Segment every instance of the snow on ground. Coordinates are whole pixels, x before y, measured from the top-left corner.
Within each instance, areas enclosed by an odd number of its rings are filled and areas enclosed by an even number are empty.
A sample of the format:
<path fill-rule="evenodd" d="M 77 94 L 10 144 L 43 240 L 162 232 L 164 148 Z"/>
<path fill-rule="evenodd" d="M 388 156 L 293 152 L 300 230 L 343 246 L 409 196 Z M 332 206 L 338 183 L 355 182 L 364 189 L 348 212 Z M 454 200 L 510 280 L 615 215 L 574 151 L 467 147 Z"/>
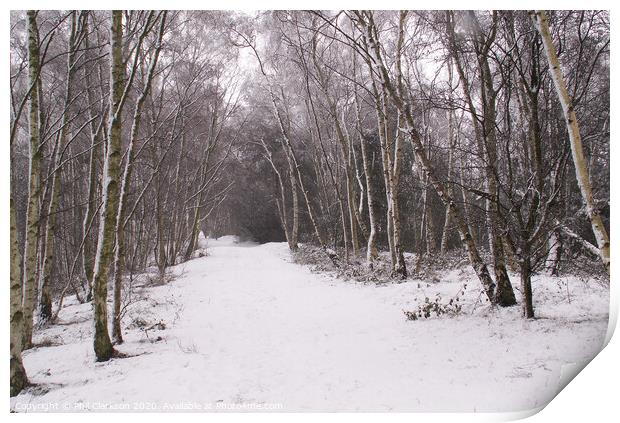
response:
<path fill-rule="evenodd" d="M 483 302 L 474 274 L 467 268 L 447 272 L 440 281 L 415 281 L 379 286 L 343 281 L 292 263 L 284 243 L 258 245 L 238 242 L 233 236 L 201 241 L 201 248 L 208 247 L 208 256 L 189 261 L 173 269 L 178 278 L 166 285 L 138 289 L 143 299 L 134 303 L 124 319 L 126 343 L 116 348 L 131 357 L 96 364 L 92 347 L 91 305 L 69 302 L 60 315 L 60 324 L 35 333 L 35 342 L 44 344 L 24 353 L 24 362 L 34 387 L 10 400 L 12 411 L 150 410 L 249 411 L 519 411 L 545 406 L 557 393 L 564 364 L 589 362 L 601 349 L 608 324 L 608 289 L 596 283 L 572 278 L 536 277 L 533 283 L 537 320 L 524 321 L 519 308 L 493 309 Z M 460 315 L 407 321 L 403 313 L 440 294 L 445 302 L 455 296 L 467 282 Z"/>

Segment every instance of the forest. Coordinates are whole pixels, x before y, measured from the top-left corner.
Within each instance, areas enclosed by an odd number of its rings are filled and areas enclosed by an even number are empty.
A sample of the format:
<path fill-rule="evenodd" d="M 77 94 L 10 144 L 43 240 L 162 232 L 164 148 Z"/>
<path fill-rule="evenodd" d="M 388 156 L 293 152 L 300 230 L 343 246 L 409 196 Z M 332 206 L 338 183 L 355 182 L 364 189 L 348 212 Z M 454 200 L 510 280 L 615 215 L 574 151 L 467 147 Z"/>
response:
<path fill-rule="evenodd" d="M 12 397 L 29 386 L 30 370 L 21 357 L 37 345 L 36 332 L 59 325 L 67 304 L 89 304 L 89 349 L 95 362 L 121 359 L 128 312 L 136 301 L 137 281 L 147 272 L 158 285 L 167 285 L 173 268 L 208 254 L 200 241 L 235 234 L 240 242 L 283 243 L 294 257 L 310 258 L 332 272 L 393 284 L 424 278 L 429 269 L 449 269 L 461 262 L 470 270 L 481 300 L 491 307 L 516 309 L 523 320 L 538 318 L 536 276 L 596 275 L 609 290 L 610 246 L 610 17 L 607 11 L 315 11 L 148 11 L 31 10 L 10 12 L 10 380 Z M 455 310 L 452 303 L 428 302 L 428 307 L 404 314 L 411 320 Z"/>

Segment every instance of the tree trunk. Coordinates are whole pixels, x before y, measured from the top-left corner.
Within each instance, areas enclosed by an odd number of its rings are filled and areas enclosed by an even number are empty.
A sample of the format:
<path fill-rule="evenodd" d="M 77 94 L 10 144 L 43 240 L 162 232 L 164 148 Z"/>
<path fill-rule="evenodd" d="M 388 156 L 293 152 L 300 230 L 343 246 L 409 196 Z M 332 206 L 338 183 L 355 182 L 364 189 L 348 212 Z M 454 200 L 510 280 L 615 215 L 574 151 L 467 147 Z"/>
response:
<path fill-rule="evenodd" d="M 161 47 L 166 16 L 165 10 L 162 14 L 158 39 L 153 58 L 149 66 L 146 78 L 144 90 L 138 99 L 135 106 L 131 131 L 131 135 L 126 155 L 127 156 L 124 170 L 121 181 L 115 231 L 115 235 L 114 276 L 114 294 L 112 335 L 115 342 L 120 345 L 123 341 L 121 327 L 122 279 L 124 268 L 125 247 L 124 242 L 125 220 L 125 211 L 133 167 L 135 146 L 139 135 L 143 107 L 149 94 Z M 145 29 L 141 35 L 140 40 L 145 38 L 154 12 L 150 12 L 145 24 Z M 132 73 L 136 71 L 136 66 L 140 51 L 141 41 L 139 41 L 135 57 Z"/>
<path fill-rule="evenodd" d="M 288 226 L 288 216 L 286 202 L 285 188 L 281 172 L 279 170 L 275 164 L 271 151 L 268 148 L 265 142 L 261 138 L 261 143 L 265 151 L 265 157 L 270 164 L 276 175 L 280 199 L 276 198 L 276 202 L 282 227 L 284 231 L 285 237 L 290 250 L 294 250 Z"/>
<path fill-rule="evenodd" d="M 291 153 L 288 150 L 286 153 L 287 161 L 289 165 L 289 179 L 291 187 L 292 195 L 293 220 L 292 224 L 291 237 L 291 244 L 293 251 L 298 249 L 299 217 L 299 205 L 298 190 L 294 167 L 292 160 L 290 156 Z"/>
<path fill-rule="evenodd" d="M 317 44 L 316 36 L 312 41 L 312 57 L 314 66 L 318 75 L 318 79 L 322 90 L 326 100 L 328 110 L 333 120 L 336 137 L 339 143 L 341 153 L 345 169 L 345 175 L 347 202 L 348 219 L 350 234 L 352 251 L 354 256 L 359 255 L 359 238 L 357 228 L 357 202 L 355 197 L 353 168 L 350 159 L 350 138 L 345 135 L 345 128 L 344 123 L 340 120 L 337 109 L 336 102 L 330 93 L 330 89 L 327 78 L 324 72 L 324 66 L 319 63 L 316 50 Z M 343 231 L 346 232 L 346 227 L 343 227 Z"/>
<path fill-rule="evenodd" d="M 403 150 L 403 142 L 404 134 L 399 127 L 402 119 L 401 113 L 398 116 L 396 133 L 394 147 L 394 152 L 393 167 L 391 177 L 391 184 L 392 216 L 393 224 L 392 222 L 394 252 L 396 256 L 396 262 L 393 268 L 394 273 L 399 275 L 403 279 L 407 277 L 407 270 L 404 257 L 404 253 L 401 242 L 401 232 L 400 209 L 399 196 L 400 176 L 402 164 Z"/>
<path fill-rule="evenodd" d="M 432 187 L 430 185 L 428 176 L 423 171 L 420 179 L 424 185 L 424 198 L 423 205 L 424 225 L 425 231 L 423 232 L 426 245 L 426 253 L 432 257 L 436 250 L 435 229 L 432 213 L 431 214 L 430 196 Z M 448 211 L 449 214 L 449 207 L 447 207 Z"/>
<path fill-rule="evenodd" d="M 372 183 L 372 176 L 367 147 L 367 142 L 363 134 L 362 129 L 360 108 L 357 87 L 355 86 L 356 119 L 358 128 L 360 147 L 362 157 L 362 161 L 365 180 L 367 205 L 368 206 L 369 224 L 370 228 L 368 236 L 366 258 L 368 267 L 372 269 L 374 260 L 378 257 L 378 252 L 376 244 L 377 226 L 374 204 L 375 193 Z"/>
<path fill-rule="evenodd" d="M 448 190 L 448 195 L 452 196 L 451 180 L 453 172 L 454 151 L 456 146 L 455 133 L 454 127 L 453 110 L 448 111 L 449 154 L 448 158 L 447 181 L 446 189 Z M 440 251 L 442 255 L 446 254 L 448 250 L 448 245 L 451 221 L 451 215 L 449 207 L 446 207 L 444 223 L 441 240 Z M 451 78 L 452 74 L 451 67 L 451 62 L 449 66 L 450 84 L 452 84 Z"/>
<path fill-rule="evenodd" d="M 586 209 L 598 246 L 601 259 L 606 270 L 610 273 L 610 243 L 608 234 L 605 228 L 599 211 L 594 202 L 587 163 L 584 155 L 578 122 L 562 73 L 560 65 L 550 32 L 547 17 L 545 11 L 536 11 L 532 16 L 535 26 L 541 36 L 552 79 L 561 104 L 568 132 L 577 180 Z"/>
<path fill-rule="evenodd" d="M 88 286 L 87 301 L 92 300 L 92 287 L 94 260 L 94 255 L 96 247 L 96 239 L 97 233 L 93 230 L 94 236 L 89 236 L 89 230 L 96 216 L 96 209 L 97 193 L 99 188 L 99 184 L 97 180 L 97 162 L 103 155 L 104 146 L 98 146 L 102 141 L 102 136 L 105 126 L 106 117 L 107 113 L 104 109 L 98 126 L 95 119 L 99 113 L 95 108 L 95 96 L 92 87 L 91 71 L 84 66 L 84 76 L 89 106 L 89 116 L 91 120 L 90 128 L 91 144 L 91 148 L 89 153 L 88 176 L 88 198 L 82 228 L 82 236 L 84 243 L 82 265 L 85 278 Z M 86 55 L 87 58 L 91 58 L 89 39 L 88 17 L 84 23 Z"/>
<path fill-rule="evenodd" d="M 271 100 L 273 109 L 278 122 L 283 141 L 283 145 L 289 167 L 289 177 L 291 185 L 293 201 L 293 227 L 291 233 L 291 240 L 288 246 L 293 250 L 297 250 L 298 246 L 299 216 L 299 205 L 297 183 L 298 182 L 302 192 L 306 205 L 309 217 L 313 226 L 317 239 L 323 251 L 326 251 L 326 245 L 319 228 L 311 204 L 301 173 L 300 166 L 290 138 L 290 125 L 285 126 L 284 118 L 277 105 L 276 99 L 271 85 L 269 85 Z M 329 257 L 333 260 L 333 256 Z"/>
<path fill-rule="evenodd" d="M 28 28 L 29 76 L 30 84 L 36 85 L 30 95 L 29 126 L 29 183 L 25 245 L 24 249 L 23 314 L 24 321 L 23 336 L 23 349 L 29 349 L 32 344 L 33 318 L 35 303 L 35 289 L 38 264 L 37 255 L 39 228 L 41 187 L 40 176 L 40 171 L 42 154 L 40 142 L 40 115 L 39 98 L 40 90 L 36 88 L 38 76 L 40 69 L 39 46 L 39 37 L 35 11 L 31 10 L 27 12 L 28 18 Z"/>
<path fill-rule="evenodd" d="M 52 301 L 50 289 L 52 269 L 52 264 L 54 257 L 54 240 L 57 229 L 57 215 L 60 202 L 61 188 L 62 164 L 64 150 L 71 123 L 69 116 L 70 105 L 73 101 L 73 80 L 75 72 L 76 51 L 78 47 L 76 38 L 78 25 L 76 11 L 72 11 L 71 29 L 67 59 L 67 77 L 65 89 L 65 101 L 60 133 L 57 141 L 56 152 L 53 164 L 54 168 L 51 189 L 51 194 L 47 216 L 47 224 L 44 232 L 45 240 L 44 256 L 39 286 L 39 323 L 46 323 L 52 316 Z"/>
<path fill-rule="evenodd" d="M 523 314 L 525 318 L 534 318 L 534 310 L 532 297 L 531 276 L 532 272 L 531 265 L 530 253 L 529 249 L 523 249 L 519 262 L 520 267 L 521 283 Z"/>
<path fill-rule="evenodd" d="M 393 218 L 392 183 L 391 178 L 392 174 L 391 151 L 387 117 L 387 104 L 388 100 L 386 94 L 380 95 L 373 78 L 372 82 L 373 88 L 375 110 L 377 117 L 377 123 L 381 152 L 381 161 L 383 169 L 383 178 L 386 194 L 386 214 L 388 247 L 389 247 L 392 269 L 395 270 L 397 263 L 397 254 L 394 244 L 393 229 Z"/>
<path fill-rule="evenodd" d="M 22 293 L 22 283 L 20 277 L 21 260 L 17 236 L 16 214 L 12 194 L 10 200 L 10 247 L 11 251 L 10 278 L 10 395 L 15 396 L 24 388 L 28 385 L 28 378 L 21 359 L 23 335 L 23 314 L 21 301 Z"/>
<path fill-rule="evenodd" d="M 393 271 L 404 279 L 408 276 L 401 241 L 401 227 L 399 197 L 400 179 L 403 154 L 403 141 L 405 134 L 401 126 L 404 120 L 402 111 L 399 110 L 397 117 L 393 153 L 394 153 L 390 178 L 391 185 L 390 190 L 392 203 L 393 237 L 394 253 L 396 257 L 396 261 L 393 266 Z M 399 11 L 399 28 L 396 49 L 396 76 L 397 90 L 401 95 L 404 90 L 402 79 L 401 59 L 404 46 L 404 35 L 407 15 L 408 11 Z M 389 95 L 385 93 L 386 98 Z"/>
<path fill-rule="evenodd" d="M 559 271 L 561 260 L 563 246 L 562 245 L 562 241 L 560 231 L 559 229 L 554 229 L 556 230 L 552 231 L 548 240 L 549 250 L 547 255 L 546 266 L 546 270 L 549 275 L 554 276 L 559 276 Z"/>
<path fill-rule="evenodd" d="M 202 195 L 199 195 L 197 198 L 196 204 L 194 208 L 194 212 L 190 229 L 190 235 L 187 247 L 184 256 L 185 261 L 189 260 L 196 248 L 196 244 L 198 239 L 200 227 L 199 228 L 200 212 L 200 204 L 202 199 Z"/>
<path fill-rule="evenodd" d="M 159 180 L 157 184 L 156 205 L 156 258 L 160 281 L 163 284 L 165 280 L 165 273 L 167 260 L 166 253 L 166 243 L 164 237 L 165 227 L 164 229 L 163 200 L 161 197 L 161 183 Z"/>
<path fill-rule="evenodd" d="M 107 284 L 113 257 L 117 211 L 119 202 L 119 184 L 121 159 L 122 133 L 122 117 L 123 97 L 125 82 L 125 66 L 122 53 L 122 39 L 123 35 L 122 22 L 122 11 L 112 11 L 110 38 L 111 81 L 110 108 L 109 116 L 110 126 L 103 172 L 103 202 L 100 219 L 100 228 L 93 277 L 94 317 L 95 328 L 94 341 L 94 350 L 98 361 L 106 361 L 111 358 L 114 350 L 108 333 L 107 302 Z"/>

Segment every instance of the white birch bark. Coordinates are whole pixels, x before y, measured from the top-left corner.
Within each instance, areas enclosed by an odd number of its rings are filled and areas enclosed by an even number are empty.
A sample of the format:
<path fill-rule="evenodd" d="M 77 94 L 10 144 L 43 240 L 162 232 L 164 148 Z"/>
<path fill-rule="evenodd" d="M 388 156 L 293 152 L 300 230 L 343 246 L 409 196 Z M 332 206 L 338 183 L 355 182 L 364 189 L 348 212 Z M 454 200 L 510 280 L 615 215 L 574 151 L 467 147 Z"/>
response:
<path fill-rule="evenodd" d="M 369 219 L 369 230 L 367 242 L 366 261 L 371 270 L 373 267 L 373 262 L 378 256 L 378 252 L 376 243 L 377 231 L 377 225 L 374 204 L 374 200 L 375 196 L 372 184 L 372 176 L 367 148 L 367 141 L 364 139 L 361 118 L 361 114 L 358 91 L 357 90 L 357 82 L 356 67 L 357 65 L 354 60 L 354 67 L 353 71 L 354 79 L 354 95 L 356 114 L 357 130 L 359 134 L 359 138 L 365 182 L 365 187 Z"/>
<path fill-rule="evenodd" d="M 39 98 L 40 90 L 36 87 L 30 92 L 29 119 L 29 183 L 25 245 L 24 249 L 23 288 L 23 315 L 24 319 L 23 338 L 23 349 L 30 348 L 32 343 L 33 319 L 35 304 L 36 285 L 37 281 L 36 277 L 38 264 L 37 255 L 39 228 L 41 187 L 40 172 L 42 153 L 40 143 L 40 111 Z M 35 86 L 41 83 L 37 81 L 40 70 L 39 44 L 39 37 L 36 19 L 37 11 L 27 11 L 28 21 L 29 79 L 31 84 Z"/>
<path fill-rule="evenodd" d="M 28 385 L 28 378 L 22 362 L 21 351 L 22 353 L 23 329 L 22 288 L 22 282 L 20 278 L 21 263 L 21 259 L 17 237 L 16 214 L 12 194 L 10 200 L 10 247 L 11 251 L 10 276 L 10 396 L 16 396 L 22 389 Z"/>
<path fill-rule="evenodd" d="M 575 167 L 576 177 L 586 209 L 597 243 L 601 259 L 606 270 L 610 272 L 610 243 L 608 234 L 605 228 L 599 211 L 594 202 L 587 163 L 584 153 L 577 117 L 568 92 L 556 51 L 549 29 L 548 19 L 545 12 L 541 10 L 533 13 L 532 17 L 534 24 L 542 39 L 545 53 L 554 85 L 561 104 L 569 136 L 572 156 Z"/>
<path fill-rule="evenodd" d="M 95 93 L 93 89 L 93 81 L 90 69 L 85 66 L 83 72 L 89 106 L 89 117 L 91 121 L 90 127 L 91 149 L 89 153 L 88 178 L 88 199 L 82 225 L 82 236 L 84 243 L 82 257 L 82 267 L 87 285 L 87 301 L 92 300 L 92 283 L 97 231 L 93 231 L 93 236 L 89 236 L 90 229 L 95 222 L 99 187 L 97 167 L 97 162 L 102 158 L 104 150 L 103 139 L 107 115 L 107 108 L 105 107 L 103 94 L 101 98 L 101 110 L 96 109 Z M 88 20 L 92 17 L 91 12 L 88 11 L 84 24 L 85 37 L 84 42 L 86 50 L 85 55 L 88 61 L 92 59 L 92 53 L 90 44 Z M 101 65 L 97 64 L 97 71 L 100 83 L 102 78 Z"/>
<path fill-rule="evenodd" d="M 559 269 L 561 258 L 562 247 L 561 238 L 559 234 L 560 231 L 556 229 L 557 230 L 552 231 L 547 242 L 548 242 L 549 250 L 547 256 L 545 269 L 548 275 L 553 276 L 559 276 Z"/>
<path fill-rule="evenodd" d="M 122 276 L 124 268 L 125 244 L 124 240 L 126 204 L 133 167 L 135 146 L 140 132 L 142 110 L 149 94 L 162 43 L 167 12 L 163 11 L 161 15 L 160 27 L 153 57 L 147 72 L 144 89 L 137 101 L 134 110 L 133 121 L 125 166 L 121 181 L 115 231 L 116 237 L 114 261 L 114 307 L 112 331 L 112 337 L 118 345 L 123 342 L 122 333 L 120 324 L 122 300 Z M 135 53 L 134 66 L 131 73 L 136 72 L 138 59 L 141 53 L 140 47 L 149 30 L 154 13 L 151 10 L 145 24 L 145 29 L 142 34 Z"/>
<path fill-rule="evenodd" d="M 101 209 L 99 233 L 93 276 L 94 323 L 95 327 L 94 342 L 94 350 L 98 361 L 108 361 L 114 352 L 108 330 L 107 303 L 108 279 L 113 258 L 116 218 L 119 200 L 119 185 L 121 158 L 122 114 L 125 79 L 125 65 L 122 54 L 123 46 L 122 11 L 115 10 L 111 12 L 110 47 L 111 73 L 110 92 L 109 133 L 107 144 L 106 158 L 104 164 L 102 190 L 103 204 Z"/>
<path fill-rule="evenodd" d="M 62 119 L 60 132 L 55 149 L 55 157 L 53 163 L 54 168 L 53 173 L 49 206 L 47 210 L 47 224 L 43 234 L 45 238 L 44 258 L 39 278 L 39 310 L 38 317 L 41 324 L 48 322 L 52 316 L 51 280 L 52 264 L 54 257 L 54 239 L 57 228 L 57 214 L 60 202 L 61 189 L 62 163 L 67 137 L 71 129 L 70 108 L 73 101 L 73 80 L 75 75 L 76 51 L 79 46 L 78 33 L 78 16 L 76 11 L 71 11 L 71 28 L 67 58 L 67 76 L 65 90 L 64 110 Z"/>

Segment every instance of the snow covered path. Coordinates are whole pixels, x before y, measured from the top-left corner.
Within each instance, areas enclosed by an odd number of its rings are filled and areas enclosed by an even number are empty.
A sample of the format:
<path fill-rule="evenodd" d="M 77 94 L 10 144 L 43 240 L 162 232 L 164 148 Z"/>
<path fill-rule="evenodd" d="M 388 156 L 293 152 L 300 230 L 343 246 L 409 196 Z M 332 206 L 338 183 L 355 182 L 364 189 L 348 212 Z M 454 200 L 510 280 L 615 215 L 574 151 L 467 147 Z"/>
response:
<path fill-rule="evenodd" d="M 36 348 L 25 353 L 24 361 L 32 381 L 46 387 L 42 391 L 32 390 L 11 400 L 12 408 L 24 412 L 24 405 L 64 403 L 59 411 L 106 408 L 227 410 L 338 411 L 519 411 L 543 406 L 556 394 L 563 364 L 588 361 L 600 350 L 607 326 L 607 305 L 604 291 L 574 283 L 571 304 L 536 283 L 535 298 L 541 298 L 537 311 L 544 319 L 523 321 L 517 308 L 456 316 L 406 322 L 402 309 L 413 309 L 417 301 L 438 291 L 455 294 L 462 279 L 472 275 L 454 271 L 443 284 L 419 287 L 418 281 L 380 287 L 348 282 L 309 272 L 307 268 L 291 263 L 284 244 L 250 245 L 217 242 L 209 248 L 209 256 L 190 261 L 176 268 L 182 274 L 168 285 L 149 289 L 151 312 L 167 321 L 166 330 L 148 332 L 149 338 L 140 330 L 129 331 L 120 351 L 137 356 L 94 364 L 88 318 L 84 317 L 82 323 L 53 327 L 37 335 L 37 340 L 61 337 L 62 345 Z M 90 305 L 74 305 L 63 309 L 62 321 L 88 316 Z M 161 335 L 160 342 L 145 342 Z M 471 293 L 472 304 L 479 295 Z"/>

